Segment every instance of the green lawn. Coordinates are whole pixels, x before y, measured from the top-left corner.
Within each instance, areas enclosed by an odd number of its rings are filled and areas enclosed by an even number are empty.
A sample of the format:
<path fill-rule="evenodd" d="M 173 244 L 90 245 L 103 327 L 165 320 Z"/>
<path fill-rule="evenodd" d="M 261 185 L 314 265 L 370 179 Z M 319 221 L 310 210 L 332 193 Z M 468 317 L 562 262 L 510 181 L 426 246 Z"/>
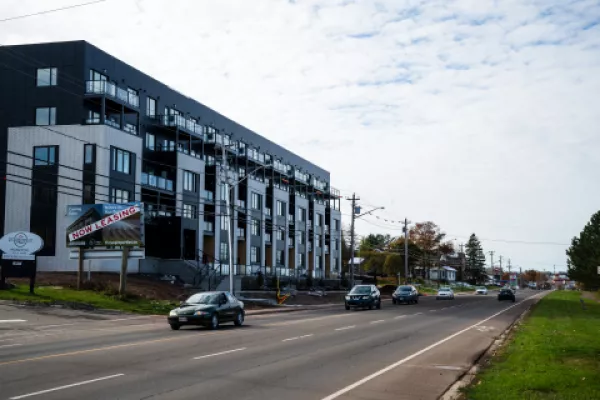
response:
<path fill-rule="evenodd" d="M 473 385 L 465 390 L 466 398 L 470 400 L 526 400 L 549 399 L 589 400 L 600 399 L 600 304 L 592 301 L 586 301 L 587 310 L 583 310 L 580 304 L 580 293 L 573 291 L 557 291 L 551 293 L 539 302 L 525 322 L 519 327 L 512 340 L 492 361 L 491 365 L 487 368 L 474 380 Z"/>
<path fill-rule="evenodd" d="M 65 288 L 48 286 L 36 287 L 34 295 L 29 294 L 29 285 L 20 285 L 13 289 L 9 290 L 0 290 L 0 300 L 8 300 L 27 301 L 35 303 L 85 305 L 100 309 L 107 309 L 144 314 L 166 314 L 171 309 L 175 307 L 174 302 L 150 300 L 139 298 L 129 298 L 122 300 L 116 296 L 88 290 L 83 290 L 79 291 Z"/>

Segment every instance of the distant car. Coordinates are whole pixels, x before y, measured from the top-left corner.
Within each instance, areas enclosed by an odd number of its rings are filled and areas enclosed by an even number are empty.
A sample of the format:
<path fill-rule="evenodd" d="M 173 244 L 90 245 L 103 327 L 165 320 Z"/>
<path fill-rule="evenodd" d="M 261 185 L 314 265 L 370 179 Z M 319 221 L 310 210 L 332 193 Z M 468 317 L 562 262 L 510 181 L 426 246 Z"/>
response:
<path fill-rule="evenodd" d="M 453 300 L 454 298 L 454 292 L 449 288 L 440 288 L 438 291 L 436 296 L 436 300 L 447 299 Z"/>
<path fill-rule="evenodd" d="M 170 312 L 168 318 L 168 322 L 172 330 L 178 330 L 183 326 L 187 325 L 204 326 L 213 329 L 217 329 L 221 323 L 228 322 L 232 322 L 237 326 L 241 326 L 244 322 L 245 317 L 244 304 L 228 292 L 204 292 L 192 295 L 177 308 Z"/>
<path fill-rule="evenodd" d="M 502 289 L 501 289 L 498 295 L 498 301 L 509 300 L 513 302 L 517 301 L 516 300 L 515 292 L 512 289 L 508 288 L 504 288 Z"/>
<path fill-rule="evenodd" d="M 477 287 L 476 292 L 476 294 L 481 295 L 487 295 L 488 293 L 488 289 L 486 287 L 480 286 L 482 287 Z"/>
<path fill-rule="evenodd" d="M 404 285 L 398 287 L 394 293 L 392 294 L 392 298 L 393 304 L 399 304 L 403 303 L 410 304 L 417 304 L 418 302 L 419 293 L 415 287 L 411 285 Z"/>
<path fill-rule="evenodd" d="M 358 285 L 353 287 L 351 291 L 345 297 L 345 309 L 350 311 L 350 308 L 367 308 L 372 309 L 374 306 L 377 310 L 381 308 L 381 296 L 379 291 L 375 285 Z"/>

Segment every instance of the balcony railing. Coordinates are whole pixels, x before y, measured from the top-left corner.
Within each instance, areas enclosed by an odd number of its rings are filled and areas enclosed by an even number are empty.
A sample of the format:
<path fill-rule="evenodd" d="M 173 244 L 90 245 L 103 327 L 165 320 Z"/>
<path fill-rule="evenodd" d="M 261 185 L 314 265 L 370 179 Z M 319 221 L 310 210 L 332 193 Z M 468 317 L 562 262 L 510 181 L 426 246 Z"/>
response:
<path fill-rule="evenodd" d="M 119 100 L 135 108 L 139 108 L 139 95 L 132 93 L 125 89 L 119 87 L 115 84 L 111 82 L 105 81 L 86 81 L 86 94 L 100 94 L 108 96 Z"/>
<path fill-rule="evenodd" d="M 273 216 L 272 215 L 272 209 L 270 208 L 265 208 L 265 215 L 269 217 Z"/>
<path fill-rule="evenodd" d="M 325 254 L 329 254 L 329 247 L 330 246 L 326 245 L 324 247 L 324 252 Z"/>
<path fill-rule="evenodd" d="M 214 223 L 211 221 L 204 221 L 204 231 L 207 232 L 214 232 Z"/>
<path fill-rule="evenodd" d="M 245 236 L 245 230 L 242 228 L 237 228 L 236 230 L 236 234 L 239 239 L 243 239 Z"/>
<path fill-rule="evenodd" d="M 243 200 L 236 200 L 236 205 L 237 207 L 245 210 L 246 208 L 246 202 Z"/>
<path fill-rule="evenodd" d="M 205 190 L 202 190 L 202 198 L 209 201 L 214 201 L 214 192 Z"/>
<path fill-rule="evenodd" d="M 295 242 L 294 238 L 289 238 L 289 242 L 288 243 L 289 247 L 294 247 Z"/>
<path fill-rule="evenodd" d="M 330 232 L 330 228 L 329 225 L 324 225 L 324 232 L 328 233 Z"/>
<path fill-rule="evenodd" d="M 310 241 L 307 245 L 307 247 L 308 251 L 312 251 L 313 247 L 311 242 Z"/>
<path fill-rule="evenodd" d="M 306 223 L 308 228 L 312 228 L 312 221 L 308 220 L 310 221 L 306 221 L 308 222 Z"/>
<path fill-rule="evenodd" d="M 267 243 L 271 243 L 272 241 L 271 239 L 272 237 L 270 233 L 265 233 L 265 242 Z"/>
<path fill-rule="evenodd" d="M 203 134 L 203 129 L 202 125 L 198 124 L 194 121 L 181 115 L 159 115 L 158 118 L 160 124 L 164 126 L 171 127 L 178 127 L 192 133 L 202 136 Z"/>
<path fill-rule="evenodd" d="M 288 220 L 290 223 L 294 223 L 294 215 L 292 214 L 288 214 Z"/>
<path fill-rule="evenodd" d="M 294 170 L 294 178 L 298 181 L 300 181 L 304 183 L 308 183 L 309 181 L 309 174 L 305 173 L 302 172 L 298 170 Z"/>
<path fill-rule="evenodd" d="M 173 181 L 165 178 L 146 173 L 141 173 L 141 184 L 157 188 L 163 190 L 169 191 L 173 191 Z"/>

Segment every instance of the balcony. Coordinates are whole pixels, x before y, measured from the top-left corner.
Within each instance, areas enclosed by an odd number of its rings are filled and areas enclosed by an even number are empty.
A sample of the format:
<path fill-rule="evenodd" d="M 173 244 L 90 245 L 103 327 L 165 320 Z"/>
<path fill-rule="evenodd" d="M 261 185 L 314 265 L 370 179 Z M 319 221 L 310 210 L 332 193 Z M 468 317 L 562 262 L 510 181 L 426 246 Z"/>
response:
<path fill-rule="evenodd" d="M 288 214 L 288 219 L 289 223 L 293 224 L 294 222 L 294 215 L 292 214 Z"/>
<path fill-rule="evenodd" d="M 311 181 L 311 185 L 320 191 L 326 191 L 327 189 L 327 182 L 324 181 L 316 178 L 314 177 L 312 177 Z"/>
<path fill-rule="evenodd" d="M 312 241 L 311 243 L 310 241 L 307 245 L 307 249 L 308 251 L 312 251 L 313 249 Z"/>
<path fill-rule="evenodd" d="M 266 217 L 271 218 L 272 216 L 272 209 L 270 208 L 265 208 L 265 213 Z"/>
<path fill-rule="evenodd" d="M 275 159 L 272 165 L 275 171 L 279 172 L 280 174 L 287 175 L 290 167 L 289 165 L 284 163 L 277 159 Z"/>
<path fill-rule="evenodd" d="M 259 151 L 255 149 L 249 148 L 247 151 L 248 159 L 260 164 L 265 164 L 265 154 L 260 152 Z"/>
<path fill-rule="evenodd" d="M 308 229 L 312 228 L 312 221 L 308 220 L 306 224 L 307 224 L 307 228 L 310 228 Z"/>
<path fill-rule="evenodd" d="M 291 238 L 289 238 L 288 246 L 290 247 L 294 247 L 295 242 L 294 238 L 289 237 Z"/>
<path fill-rule="evenodd" d="M 166 127 L 176 127 L 184 130 L 188 132 L 196 135 L 202 137 L 203 133 L 203 126 L 181 115 L 158 115 L 158 120 L 159 124 Z"/>
<path fill-rule="evenodd" d="M 224 135 L 216 132 L 213 127 L 208 129 L 211 129 L 203 134 L 203 140 L 208 144 L 213 144 L 226 147 L 229 151 L 235 152 L 235 148 L 232 145 L 233 143 L 229 135 Z"/>
<path fill-rule="evenodd" d="M 330 226 L 328 225 L 324 225 L 324 231 L 325 233 L 329 233 L 330 231 Z"/>
<path fill-rule="evenodd" d="M 329 247 L 330 246 L 326 245 L 324 247 L 324 252 L 325 254 L 329 254 Z"/>
<path fill-rule="evenodd" d="M 302 172 L 299 170 L 295 169 L 294 172 L 294 176 L 295 180 L 303 183 L 308 184 L 309 182 L 309 174 Z"/>
<path fill-rule="evenodd" d="M 214 233 L 214 223 L 211 221 L 204 221 L 204 232 L 207 232 Z"/>
<path fill-rule="evenodd" d="M 265 233 L 265 242 L 267 243 L 271 243 L 272 241 L 272 235 L 269 233 Z"/>
<path fill-rule="evenodd" d="M 141 173 L 141 184 L 144 185 L 168 191 L 173 191 L 173 181 L 165 178 L 146 173 Z"/>
<path fill-rule="evenodd" d="M 105 118 L 104 123 L 106 125 L 126 132 L 137 136 L 138 134 L 137 126 L 129 123 L 126 123 L 122 130 L 119 122 L 113 119 Z M 101 124 L 101 118 L 87 118 L 85 121 L 86 124 L 91 125 Z"/>
<path fill-rule="evenodd" d="M 246 202 L 243 200 L 236 200 L 235 205 L 239 208 L 243 210 L 247 209 L 246 208 Z"/>
<path fill-rule="evenodd" d="M 202 198 L 208 201 L 214 201 L 214 192 L 206 190 L 202 190 Z"/>
<path fill-rule="evenodd" d="M 117 86 L 114 83 L 106 81 L 86 81 L 86 95 L 104 95 L 123 103 L 134 108 L 139 109 L 139 96 L 124 89 Z"/>

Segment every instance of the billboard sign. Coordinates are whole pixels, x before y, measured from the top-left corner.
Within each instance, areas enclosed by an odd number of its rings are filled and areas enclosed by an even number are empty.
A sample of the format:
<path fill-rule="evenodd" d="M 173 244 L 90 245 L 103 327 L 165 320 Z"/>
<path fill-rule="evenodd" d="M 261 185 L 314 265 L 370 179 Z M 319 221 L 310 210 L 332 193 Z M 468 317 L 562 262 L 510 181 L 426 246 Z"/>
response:
<path fill-rule="evenodd" d="M 140 201 L 126 204 L 92 204 L 67 206 L 67 226 L 66 230 L 68 247 L 77 247 L 84 246 L 88 247 L 103 246 L 144 246 L 143 229 L 143 217 L 142 213 L 143 207 Z"/>

